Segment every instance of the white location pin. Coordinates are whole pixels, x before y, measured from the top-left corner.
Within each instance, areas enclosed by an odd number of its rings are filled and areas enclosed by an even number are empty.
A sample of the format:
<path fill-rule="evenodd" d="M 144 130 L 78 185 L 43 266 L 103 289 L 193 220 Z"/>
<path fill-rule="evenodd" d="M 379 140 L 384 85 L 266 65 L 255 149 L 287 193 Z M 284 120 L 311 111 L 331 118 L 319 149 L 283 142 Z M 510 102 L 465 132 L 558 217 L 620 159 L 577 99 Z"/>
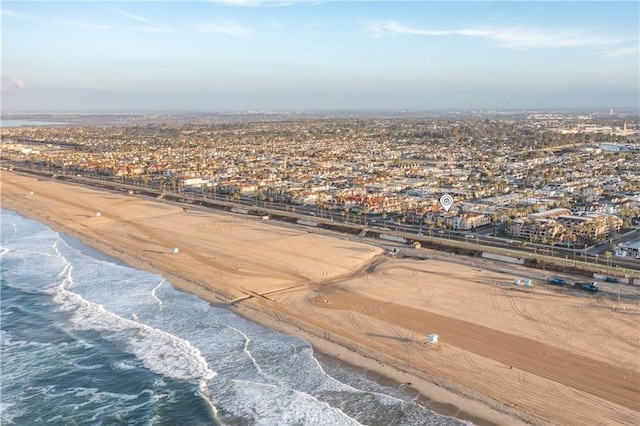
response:
<path fill-rule="evenodd" d="M 441 197 L 439 201 L 442 206 L 445 210 L 447 213 L 453 204 L 454 202 L 452 195 L 446 194 Z"/>

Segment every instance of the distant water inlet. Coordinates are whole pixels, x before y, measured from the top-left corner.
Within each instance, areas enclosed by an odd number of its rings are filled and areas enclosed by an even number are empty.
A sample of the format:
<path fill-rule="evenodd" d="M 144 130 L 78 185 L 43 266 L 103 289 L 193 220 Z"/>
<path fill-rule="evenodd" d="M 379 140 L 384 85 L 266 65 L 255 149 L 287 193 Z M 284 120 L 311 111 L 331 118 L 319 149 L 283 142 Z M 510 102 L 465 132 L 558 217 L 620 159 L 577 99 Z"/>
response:
<path fill-rule="evenodd" d="M 60 122 L 42 121 L 34 120 L 12 119 L 4 120 L 0 120 L 0 127 L 20 127 L 25 126 L 23 127 L 34 126 L 60 126 L 68 123 Z"/>
<path fill-rule="evenodd" d="M 44 226 L 6 210 L 1 210 L 1 349 L 2 391 L 0 397 L 0 423 L 22 425 L 48 422 L 71 424 L 231 424 L 281 425 L 296 424 L 333 425 L 379 424 L 390 425 L 455 425 L 463 422 L 438 415 L 416 404 L 398 389 L 377 384 L 356 373 L 318 363 L 308 342 L 251 323 L 224 309 L 215 308 L 191 295 L 179 292 L 159 276 L 139 271 L 114 262 L 77 242 L 63 237 Z"/>

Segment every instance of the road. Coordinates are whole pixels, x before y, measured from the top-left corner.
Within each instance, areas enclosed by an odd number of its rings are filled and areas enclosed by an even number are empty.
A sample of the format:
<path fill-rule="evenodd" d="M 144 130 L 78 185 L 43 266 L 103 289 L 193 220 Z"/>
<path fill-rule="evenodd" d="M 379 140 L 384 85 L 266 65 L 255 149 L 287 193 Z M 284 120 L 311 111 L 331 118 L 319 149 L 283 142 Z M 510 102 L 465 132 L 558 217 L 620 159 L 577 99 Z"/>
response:
<path fill-rule="evenodd" d="M 602 254 L 611 248 L 607 243 L 589 248 L 577 250 L 520 241 L 514 241 L 488 235 L 493 232 L 493 227 L 472 232 L 467 232 L 435 228 L 424 225 L 401 224 L 395 221 L 392 213 L 385 220 L 380 216 L 348 214 L 339 210 L 320 210 L 315 206 L 300 206 L 268 201 L 259 201 L 253 196 L 242 196 L 237 201 L 226 195 L 207 193 L 195 188 L 186 192 L 180 190 L 173 192 L 166 185 L 162 189 L 157 186 L 153 188 L 142 186 L 141 182 L 129 179 L 89 176 L 66 174 L 65 178 L 91 184 L 109 183 L 124 189 L 143 190 L 159 194 L 164 193 L 177 195 L 195 201 L 206 201 L 213 200 L 229 205 L 248 208 L 252 207 L 274 212 L 284 212 L 289 216 L 300 219 L 316 218 L 333 222 L 342 222 L 376 231 L 383 230 L 390 233 L 401 233 L 403 237 L 411 239 L 425 238 L 463 242 L 467 245 L 472 244 L 479 248 L 498 248 L 516 256 L 533 256 L 549 260 L 555 259 L 576 264 L 583 262 L 605 268 L 610 261 L 610 266 L 632 271 L 640 271 L 640 259 L 613 257 L 607 261 Z M 614 240 L 616 244 L 640 238 L 640 229 L 622 236 Z M 37 165 L 29 165 L 28 170 L 38 169 Z M 44 168 L 40 172 L 47 172 Z"/>
<path fill-rule="evenodd" d="M 640 239 L 640 229 L 636 229 L 636 230 L 617 237 L 612 243 L 606 242 L 601 243 L 592 247 L 588 249 L 588 253 L 593 256 L 598 255 L 603 255 L 607 251 L 611 251 L 611 244 L 619 245 L 622 243 L 632 242 Z M 619 257 L 615 259 L 620 259 Z"/>

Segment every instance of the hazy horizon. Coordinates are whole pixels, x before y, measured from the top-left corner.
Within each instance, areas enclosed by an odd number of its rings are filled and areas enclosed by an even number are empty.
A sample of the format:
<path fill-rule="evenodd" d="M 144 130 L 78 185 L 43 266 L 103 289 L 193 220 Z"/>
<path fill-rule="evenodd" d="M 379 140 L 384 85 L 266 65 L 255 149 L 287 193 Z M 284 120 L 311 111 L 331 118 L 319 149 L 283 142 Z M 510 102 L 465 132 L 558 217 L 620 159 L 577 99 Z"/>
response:
<path fill-rule="evenodd" d="M 632 2 L 330 2 L 228 0 L 203 2 L 2 2 L 2 112 L 221 112 L 258 110 L 281 111 L 371 110 L 513 109 L 637 109 L 640 104 L 639 4 Z"/>

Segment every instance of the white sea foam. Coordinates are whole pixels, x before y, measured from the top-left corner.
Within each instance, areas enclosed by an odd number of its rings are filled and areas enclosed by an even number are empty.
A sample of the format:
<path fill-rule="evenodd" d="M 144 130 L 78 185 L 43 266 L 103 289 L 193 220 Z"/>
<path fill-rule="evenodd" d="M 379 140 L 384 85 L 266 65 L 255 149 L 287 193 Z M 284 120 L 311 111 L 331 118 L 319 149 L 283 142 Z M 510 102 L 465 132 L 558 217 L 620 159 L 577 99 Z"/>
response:
<path fill-rule="evenodd" d="M 87 301 L 80 296 L 62 288 L 54 300 L 62 305 L 75 310 L 72 320 L 78 330 L 93 330 L 112 333 L 130 331 L 127 343 L 129 348 L 144 364 L 148 368 L 154 372 L 178 379 L 186 380 L 201 379 L 210 380 L 217 374 L 211 370 L 202 356 L 199 350 L 186 341 L 170 334 L 154 328 L 119 316 L 107 311 L 101 306 Z"/>
<path fill-rule="evenodd" d="M 106 310 L 103 306 L 89 301 L 69 290 L 73 285 L 73 266 L 68 262 L 59 276 L 62 280 L 53 299 L 63 310 L 74 311 L 72 321 L 76 329 L 106 332 L 112 337 L 120 332 L 128 332 L 126 342 L 128 349 L 141 359 L 145 366 L 154 372 L 178 379 L 185 380 L 203 379 L 210 380 L 217 374 L 212 371 L 198 349 L 185 340 L 176 336 L 138 322 L 124 318 Z"/>
<path fill-rule="evenodd" d="M 56 345 L 37 342 L 29 342 L 22 340 L 13 340 L 9 339 L 8 343 L 2 345 L 2 382 L 3 392 L 7 392 L 7 390 L 19 383 L 25 378 L 36 377 L 39 375 L 45 375 L 50 371 L 56 367 L 47 361 L 47 355 L 56 350 Z M 20 357 L 11 356 L 11 353 L 20 353 Z"/>
<path fill-rule="evenodd" d="M 79 370 L 96 370 L 104 367 L 104 365 L 102 364 L 84 365 L 76 363 L 74 363 L 74 368 L 78 369 Z"/>
<path fill-rule="evenodd" d="M 95 388 L 91 388 L 77 387 L 63 393 L 59 393 L 55 395 L 59 400 L 63 396 L 71 395 L 73 397 L 65 399 L 82 402 L 74 404 L 72 412 L 76 412 L 83 415 L 83 423 L 88 420 L 91 424 L 97 422 L 101 423 L 101 419 L 112 416 L 116 419 L 121 418 L 128 413 L 133 412 L 142 407 L 148 406 L 149 402 L 152 398 L 152 392 L 148 389 L 136 394 L 117 393 L 101 391 Z M 63 419 L 66 424 L 75 423 L 80 419 L 74 421 L 73 417 Z M 92 413 L 92 418 L 86 419 L 86 413 Z M 141 400 L 138 404 L 133 403 L 137 400 Z"/>
<path fill-rule="evenodd" d="M 9 334 L 4 330 L 0 329 L 0 347 L 4 348 L 6 346 L 12 343 L 12 340 Z M 7 312 L 3 312 L 4 315 Z"/>
<path fill-rule="evenodd" d="M 161 308 L 162 308 L 162 301 L 157 297 L 156 292 L 165 281 L 163 278 L 158 284 L 157 286 L 152 289 L 151 294 L 154 299 L 157 300 L 158 303 Z"/>
<path fill-rule="evenodd" d="M 270 384 L 236 380 L 232 380 L 233 388 L 233 398 L 224 404 L 225 409 L 237 416 L 251 419 L 254 425 L 293 424 L 311 424 L 320 426 L 351 425 L 361 425 L 357 421 L 349 416 L 339 409 L 319 400 L 311 395 L 293 390 L 279 387 Z"/>
<path fill-rule="evenodd" d="M 6 249 L 2 255 L 2 267 L 3 285 L 13 288 L 30 291 L 44 291 L 47 287 L 58 284 L 55 280 L 51 282 L 49 277 L 55 277 L 58 272 L 63 268 L 64 263 L 61 259 L 57 257 L 51 242 L 53 233 L 46 234 L 42 233 L 41 239 L 33 242 L 35 248 L 25 244 L 23 239 L 18 240 L 2 247 Z M 46 238 L 45 242 L 42 241 Z"/>
<path fill-rule="evenodd" d="M 7 225 L 11 226 L 11 230 L 10 233 L 3 229 L 2 234 L 2 241 L 9 241 L 13 239 L 17 234 L 18 230 L 17 224 L 14 222 L 10 222 L 12 223 L 4 224 L 5 226 Z"/>
<path fill-rule="evenodd" d="M 317 367 L 320 372 L 330 380 L 338 384 L 346 387 L 352 391 L 358 393 L 368 393 L 374 395 L 379 398 L 380 402 L 382 402 L 390 404 L 394 404 L 398 403 L 403 404 L 407 404 L 407 402 L 401 399 L 397 398 L 378 392 L 361 390 L 339 381 L 330 375 L 326 373 L 322 366 L 319 362 L 313 355 L 312 350 L 310 356 L 313 360 Z"/>
<path fill-rule="evenodd" d="M 125 371 L 132 370 L 138 367 L 134 364 L 130 362 L 124 361 L 119 361 L 112 364 L 111 363 L 112 368 L 116 370 Z"/>
<path fill-rule="evenodd" d="M 213 417 L 216 418 L 218 414 L 217 409 L 212 400 L 208 392 L 207 383 L 204 379 L 200 379 L 198 388 L 200 395 L 207 403 Z"/>
<path fill-rule="evenodd" d="M 25 414 L 26 410 L 20 409 L 16 407 L 17 403 L 15 402 L 0 402 L 0 424 L 4 425 L 11 424 L 15 423 L 14 419 L 20 417 Z"/>
<path fill-rule="evenodd" d="M 245 342 L 243 350 L 244 354 L 250 359 L 258 372 L 258 373 L 263 374 L 263 372 L 259 365 L 249 350 L 248 347 L 250 340 L 248 336 L 244 333 L 236 328 L 227 324 L 221 324 L 228 328 L 233 330 L 238 333 L 242 335 L 245 340 Z"/>
<path fill-rule="evenodd" d="M 217 422 L 218 410 L 235 419 L 258 425 L 286 424 L 355 425 L 384 418 L 387 424 L 438 424 L 437 420 L 416 408 L 409 398 L 402 400 L 400 394 L 387 395 L 384 387 L 369 383 L 366 378 L 356 380 L 338 370 L 324 369 L 315 357 L 311 346 L 302 339 L 281 334 L 246 321 L 227 310 L 215 308 L 194 296 L 177 291 L 161 277 L 112 263 L 94 259 L 82 250 L 70 245 L 58 235 L 25 221 L 32 234 L 24 230 L 20 221 L 15 240 L 1 245 L 10 252 L 2 252 L 2 262 L 21 261 L 20 270 L 38 266 L 39 283 L 27 272 L 9 280 L 24 289 L 42 290 L 48 287 L 59 310 L 68 312 L 59 326 L 75 341 L 85 334 L 73 330 L 96 331 L 120 349 L 135 355 L 140 361 L 117 361 L 103 365 L 121 372 L 130 371 L 141 365 L 161 375 L 148 386 L 149 396 L 142 405 L 146 407 L 178 401 L 171 378 L 189 381 L 197 387 L 196 394 L 209 404 L 212 415 Z M 69 406 L 71 421 L 98 423 L 107 418 L 116 420 L 120 412 L 135 416 L 130 406 L 140 406 L 134 396 L 105 393 L 87 388 L 74 390 L 70 398 L 77 407 Z M 32 346 L 20 363 L 33 366 L 32 371 L 24 370 L 19 374 L 46 376 L 49 363 L 40 362 L 47 348 Z M 93 368 L 103 360 L 73 358 L 70 367 Z M 149 413 L 145 421 L 164 421 L 161 411 Z M 20 407 L 35 403 L 35 396 L 22 401 Z M 43 285 L 41 277 L 56 277 L 52 283 Z M 56 389 L 47 389 L 46 394 L 55 397 Z M 74 417 L 78 411 L 84 411 L 83 416 Z M 101 343 L 99 338 L 95 344 L 99 351 Z M 1 335 L 3 346 L 7 336 Z"/>

